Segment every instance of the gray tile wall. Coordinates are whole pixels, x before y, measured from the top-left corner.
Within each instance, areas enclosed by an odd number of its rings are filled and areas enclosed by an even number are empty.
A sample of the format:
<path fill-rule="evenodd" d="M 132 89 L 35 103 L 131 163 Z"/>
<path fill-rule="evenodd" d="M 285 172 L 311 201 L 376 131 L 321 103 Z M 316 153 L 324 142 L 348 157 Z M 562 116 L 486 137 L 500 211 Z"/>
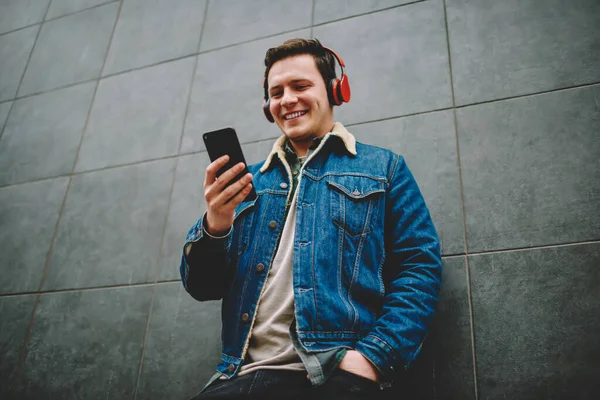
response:
<path fill-rule="evenodd" d="M 280 131 L 261 116 L 263 60 L 266 49 L 292 37 L 316 37 L 344 57 L 353 90 L 352 102 L 336 109 L 336 116 L 360 141 L 386 147 L 404 155 L 425 196 L 441 240 L 444 259 L 443 289 L 438 313 L 422 355 L 385 393 L 387 398 L 464 399 L 589 399 L 598 397 L 600 283 L 600 3 L 596 0 L 268 1 L 208 0 L 1 0 L 0 13 L 0 398 L 37 398 L 186 399 L 198 392 L 219 358 L 220 302 L 197 303 L 181 288 L 178 269 L 181 247 L 187 230 L 205 210 L 201 184 L 208 161 L 200 134 L 229 124 L 237 129 L 249 162 L 263 160 Z"/>

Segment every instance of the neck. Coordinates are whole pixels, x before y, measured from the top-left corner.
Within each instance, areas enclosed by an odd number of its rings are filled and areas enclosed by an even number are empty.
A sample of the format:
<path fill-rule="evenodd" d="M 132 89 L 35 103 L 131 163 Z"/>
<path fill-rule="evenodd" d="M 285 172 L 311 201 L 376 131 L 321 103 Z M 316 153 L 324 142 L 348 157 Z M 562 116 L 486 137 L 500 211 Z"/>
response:
<path fill-rule="evenodd" d="M 307 153 L 314 139 L 324 136 L 333 130 L 333 122 L 329 129 L 316 136 L 312 136 L 308 138 L 298 140 L 294 140 L 290 138 L 290 142 L 297 156 L 300 157 L 306 156 Z"/>

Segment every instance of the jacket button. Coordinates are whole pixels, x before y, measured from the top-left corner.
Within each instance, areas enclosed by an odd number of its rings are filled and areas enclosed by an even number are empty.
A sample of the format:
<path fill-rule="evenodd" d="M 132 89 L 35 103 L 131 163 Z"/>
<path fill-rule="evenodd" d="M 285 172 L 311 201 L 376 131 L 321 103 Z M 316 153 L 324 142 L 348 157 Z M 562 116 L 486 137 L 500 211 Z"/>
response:
<path fill-rule="evenodd" d="M 277 222 L 273 220 L 269 222 L 269 226 L 271 229 L 275 229 L 277 226 Z"/>
<path fill-rule="evenodd" d="M 229 371 L 227 372 L 233 373 L 235 369 L 235 365 L 234 364 L 230 364 L 227 369 Z"/>
<path fill-rule="evenodd" d="M 260 263 L 256 266 L 256 271 L 259 273 L 263 272 L 265 268 L 264 264 Z M 245 315 L 247 315 L 246 313 Z"/>
<path fill-rule="evenodd" d="M 280 188 L 285 189 L 288 187 L 288 184 L 284 182 L 283 182 L 281 183 L 280 184 Z"/>
<path fill-rule="evenodd" d="M 250 318 L 249 314 L 248 313 L 244 313 L 241 318 L 243 322 L 248 322 Z"/>

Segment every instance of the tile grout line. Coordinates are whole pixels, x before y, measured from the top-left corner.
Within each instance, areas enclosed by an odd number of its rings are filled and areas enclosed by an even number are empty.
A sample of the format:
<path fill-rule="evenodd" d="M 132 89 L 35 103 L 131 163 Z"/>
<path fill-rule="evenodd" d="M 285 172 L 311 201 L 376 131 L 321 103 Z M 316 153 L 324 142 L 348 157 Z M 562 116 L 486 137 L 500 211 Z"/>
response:
<path fill-rule="evenodd" d="M 158 280 L 152 282 L 143 282 L 128 284 L 118 284 L 79 288 L 57 289 L 42 291 L 8 293 L 0 294 L 0 298 L 5 297 L 13 297 L 39 294 L 46 295 L 75 292 L 114 289 L 132 288 L 159 285 L 180 283 L 180 278 L 176 279 Z M 508 249 L 477 253 L 443 255 L 442 260 L 449 259 L 491 255 L 498 254 L 516 252 L 531 251 L 569 247 L 588 245 L 600 245 L 600 239 L 598 240 L 580 242 L 576 242 L 554 245 L 548 245 L 532 247 Z"/>
<path fill-rule="evenodd" d="M 138 370 L 133 390 L 133 400 L 137 399 L 138 388 L 143 366 L 143 362 L 147 340 L 148 333 L 152 315 L 156 292 L 156 285 L 152 285 L 152 293 L 148 315 L 141 347 L 140 358 L 138 364 Z"/>
<path fill-rule="evenodd" d="M 19 379 L 22 372 L 24 362 L 27 355 L 28 345 L 31 335 L 34 323 L 35 313 L 41 297 L 43 286 L 45 282 L 50 261 L 51 255 L 53 251 L 61 220 L 63 215 L 67 197 L 72 179 L 72 172 L 68 180 L 57 219 L 54 229 L 49 248 L 47 252 L 40 282 L 36 295 L 36 300 L 29 325 L 19 359 L 17 370 L 16 378 Z M 82 135 L 77 153 L 78 154 L 85 131 L 99 82 L 98 79 L 92 98 L 83 130 Z M 43 19 L 45 19 L 50 7 L 51 3 L 50 1 Z M 122 4 L 121 1 L 117 15 L 117 21 Z M 116 20 L 111 36 L 111 42 L 116 25 Z M 75 162 L 73 165 L 73 171 L 75 167 Z M 40 25 L 40 32 L 43 24 Z"/>
<path fill-rule="evenodd" d="M 517 95 L 494 99 L 481 101 L 462 105 L 454 107 L 457 109 L 460 109 L 494 103 L 514 100 L 523 98 L 540 96 L 557 92 L 559 92 L 580 89 L 600 85 L 600 81 L 596 81 L 594 82 L 584 83 L 576 85 L 543 90 L 536 92 Z"/>
<path fill-rule="evenodd" d="M 138 364 L 138 371 L 134 385 L 133 400 L 136 400 L 138 393 L 139 385 L 143 368 L 145 352 L 151 320 L 156 293 L 156 284 L 160 265 L 162 260 L 164 243 L 167 229 L 168 220 L 172 202 L 177 170 L 179 163 L 179 157 L 177 157 L 173 168 L 173 172 L 167 207 L 165 215 L 160 243 L 158 251 L 157 261 L 153 273 L 154 277 L 152 297 L 145 330 L 142 342 L 142 347 Z M 198 55 L 196 55 L 191 73 L 187 100 L 178 146 L 178 153 L 180 153 L 188 116 L 198 61 Z M 204 10 L 202 25 L 196 50 L 199 51 L 201 44 L 206 23 L 206 19 L 210 0 L 206 0 Z"/>
<path fill-rule="evenodd" d="M 311 20 L 310 25 L 310 32 L 309 34 L 311 39 L 314 39 L 314 20 L 315 16 L 316 0 L 312 0 Z"/>
<path fill-rule="evenodd" d="M 44 177 L 32 179 L 27 181 L 11 183 L 6 185 L 0 185 L 0 189 L 12 187 L 26 184 L 46 181 L 48 180 L 66 177 L 84 175 L 90 173 L 102 172 L 105 171 L 119 168 L 128 167 L 149 163 L 167 160 L 187 156 L 196 155 L 207 152 L 203 148 L 202 150 L 198 150 L 160 157 L 144 160 L 134 161 L 129 163 L 119 164 L 81 171 L 77 171 L 70 173 Z M 267 138 L 241 143 L 243 146 L 273 140 L 277 138 Z"/>
<path fill-rule="evenodd" d="M 16 373 L 13 377 L 12 382 L 13 389 L 18 386 L 23 372 L 24 364 L 27 355 L 28 345 L 32 332 L 37 308 L 41 298 L 40 287 L 36 295 L 28 326 L 26 332 L 25 337 L 19 351 L 19 357 L 17 361 Z M 18 94 L 34 50 L 40 35 L 46 17 L 49 11 L 52 1 L 50 0 L 45 11 L 37 33 L 24 70 L 22 74 L 15 94 Z M 47 253 L 44 267 L 44 269 L 47 263 L 57 229 L 60 212 L 55 225 L 50 247 Z M 15 103 L 14 100 L 9 110 L 4 126 L 5 128 Z M 4 132 L 4 128 L 0 134 L 0 140 L 2 137 Z M 64 205 L 65 196 L 62 201 L 61 210 Z M 12 389 L 8 391 L 11 393 Z"/>
<path fill-rule="evenodd" d="M 99 8 L 119 1 L 121 0 L 110 0 L 108 1 L 103 2 L 105 3 L 97 4 L 95 5 L 87 8 L 75 11 L 62 15 L 44 20 L 44 22 L 53 21 L 66 17 L 81 13 L 94 9 Z M 53 0 L 51 0 L 52 3 Z"/>
<path fill-rule="evenodd" d="M 456 107 L 456 99 L 454 87 L 450 39 L 448 21 L 446 0 L 443 0 L 443 7 L 447 49 L 451 91 L 452 97 L 452 107 L 453 121 L 455 132 L 455 139 L 457 155 L 457 164 L 458 170 L 460 198 L 463 228 L 465 272 L 467 282 L 467 293 L 469 309 L 469 321 L 471 333 L 472 357 L 473 369 L 474 389 L 475 400 L 479 398 L 478 387 L 477 358 L 476 352 L 475 333 L 473 311 L 473 301 L 471 287 L 471 283 L 469 263 L 469 253 L 466 218 L 464 196 L 464 192 L 460 151 L 460 146 Z"/>
<path fill-rule="evenodd" d="M 44 22 L 54 21 L 62 18 L 87 11 L 120 1 L 122 0 L 108 0 L 106 2 L 58 16 L 42 20 L 42 21 L 23 26 L 12 30 L 0 33 L 0 37 L 9 34 L 22 30 L 36 26 Z M 398 8 L 423 2 L 426 0 L 417 0 L 407 3 L 405 3 L 388 7 L 357 14 L 342 18 L 331 20 L 314 25 L 316 26 L 320 26 L 338 22 L 353 18 L 376 13 L 383 12 L 396 8 Z M 254 40 L 258 40 L 266 38 L 265 36 Z M 314 17 L 314 8 L 313 10 L 313 17 Z M 278 33 L 273 36 L 279 35 Z M 313 0 L 313 5 L 315 1 Z"/>
<path fill-rule="evenodd" d="M 168 219 L 173 199 L 174 188 L 177 175 L 176 173 L 179 165 L 180 158 L 176 157 L 169 194 L 167 207 L 164 220 L 160 244 L 158 251 L 157 263 L 153 271 L 154 277 L 154 283 L 150 307 L 143 339 L 139 363 L 138 364 L 138 371 L 134 387 L 133 400 L 136 400 L 138 393 L 139 385 L 143 368 L 145 352 L 151 320 L 156 293 L 156 284 L 161 262 L 162 260 L 164 243 L 167 232 Z M 177 153 L 180 153 L 187 122 L 190 105 L 195 79 L 198 62 L 198 54 L 195 57 L 190 79 L 189 88 L 182 126 L 177 149 Z M 206 0 L 204 9 L 202 25 L 196 50 L 196 53 L 199 53 L 200 47 L 202 42 L 207 16 L 209 4 L 210 0 Z"/>
<path fill-rule="evenodd" d="M 368 15 L 375 14 L 381 12 L 385 12 L 393 9 L 400 8 L 420 3 L 421 3 L 427 0 L 417 0 L 409 2 L 395 5 L 379 9 L 369 11 L 336 19 L 331 20 L 319 23 L 313 26 L 318 27 L 343 21 Z"/>
<path fill-rule="evenodd" d="M 209 53 L 238 45 L 238 44 L 230 46 L 187 55 L 165 60 L 152 64 L 102 76 L 98 78 L 89 79 L 67 84 L 41 92 L 37 92 L 0 101 L 0 104 L 7 103 L 71 87 L 78 85 L 106 79 L 127 73 L 139 71 L 147 68 L 151 68 L 166 63 L 179 61 L 186 58 Z M 600 85 L 600 81 L 593 81 L 595 82 L 584 83 L 576 85 L 561 87 L 523 94 L 482 101 L 456 106 L 453 108 L 460 109 L 482 105 L 513 100 L 522 98 L 533 97 L 559 92 L 586 88 Z M 388 117 L 352 124 L 346 126 L 356 125 L 379 121 L 424 114 L 452 109 L 452 107 L 444 107 L 444 108 L 428 110 Z M 271 38 L 269 37 L 254 39 L 261 40 Z M 280 34 L 290 33 L 295 31 L 288 31 Z M 249 41 L 240 44 L 247 44 L 253 41 Z M 307 29 L 306 27 L 301 29 Z"/>
<path fill-rule="evenodd" d="M 33 27 L 37 25 L 40 25 L 46 22 L 54 21 L 62 18 L 87 11 L 107 5 L 121 0 L 110 0 L 100 4 L 99 4 L 83 9 L 71 12 L 58 16 L 46 19 L 47 12 L 43 18 L 45 18 L 41 21 L 20 27 L 6 32 L 0 33 L 0 37 L 26 29 Z M 48 10 L 50 6 L 51 6 L 52 0 L 49 1 Z"/>
<path fill-rule="evenodd" d="M 21 87 L 27 70 L 40 35 L 42 28 L 44 24 L 44 19 L 40 24 L 37 32 L 31 49 L 24 68 L 19 81 L 17 88 L 15 92 L 15 97 L 11 100 L 7 100 L 12 102 L 10 106 L 5 120 L 2 127 L 0 127 L 0 140 L 2 139 L 5 129 L 8 124 L 9 118 L 13 108 L 18 98 L 18 94 Z M 51 4 L 51 0 L 50 0 L 47 5 L 45 13 L 43 18 L 45 18 L 49 10 Z"/>
<path fill-rule="evenodd" d="M 111 46 L 113 41 L 120 16 L 121 12 L 124 2 L 120 0 L 119 5 L 113 26 L 110 38 L 105 51 L 104 57 L 99 76 L 98 78 L 91 80 L 91 81 L 96 83 L 92 96 L 86 119 L 81 136 L 79 144 L 77 149 L 75 158 L 70 176 L 72 177 L 76 175 L 75 170 L 80 157 L 80 153 L 88 126 L 93 107 L 104 70 L 106 67 L 106 63 Z"/>
<path fill-rule="evenodd" d="M 156 285 L 160 285 L 180 283 L 180 279 L 174 279 L 170 280 L 158 280 L 154 282 L 144 282 L 129 284 L 119 284 L 98 286 L 78 288 L 56 289 L 43 291 L 39 292 L 35 291 L 29 292 L 21 292 L 0 294 L 0 298 L 5 297 L 9 297 L 26 296 L 39 294 L 44 295 L 50 295 L 66 293 L 80 292 L 104 290 L 118 289 L 135 288 L 152 286 Z"/>
<path fill-rule="evenodd" d="M 208 11 L 209 1 L 211 0 L 206 0 L 205 5 L 203 17 L 202 25 L 198 42 L 196 55 L 195 56 L 194 64 L 191 76 L 190 82 L 187 102 L 183 120 L 182 129 L 179 140 L 178 150 L 178 154 L 182 153 L 181 152 L 181 148 L 185 131 L 187 125 L 187 121 L 189 112 L 191 99 L 194 87 L 196 72 L 198 63 L 199 51 L 202 42 L 206 21 Z"/>

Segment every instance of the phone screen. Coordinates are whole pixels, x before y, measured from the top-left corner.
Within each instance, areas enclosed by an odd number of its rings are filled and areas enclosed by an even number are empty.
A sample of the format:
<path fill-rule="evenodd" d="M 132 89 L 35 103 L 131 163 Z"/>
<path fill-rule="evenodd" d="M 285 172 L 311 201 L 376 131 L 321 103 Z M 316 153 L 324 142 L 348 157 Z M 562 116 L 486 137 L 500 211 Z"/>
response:
<path fill-rule="evenodd" d="M 246 166 L 243 171 L 228 183 L 228 186 L 238 180 L 248 172 L 247 166 L 236 132 L 233 128 L 226 128 L 204 133 L 203 137 L 209 156 L 212 162 L 224 155 L 229 155 L 229 162 L 217 172 L 217 177 L 232 167 L 242 161 Z M 256 199 L 256 193 L 253 186 L 245 201 Z"/>

